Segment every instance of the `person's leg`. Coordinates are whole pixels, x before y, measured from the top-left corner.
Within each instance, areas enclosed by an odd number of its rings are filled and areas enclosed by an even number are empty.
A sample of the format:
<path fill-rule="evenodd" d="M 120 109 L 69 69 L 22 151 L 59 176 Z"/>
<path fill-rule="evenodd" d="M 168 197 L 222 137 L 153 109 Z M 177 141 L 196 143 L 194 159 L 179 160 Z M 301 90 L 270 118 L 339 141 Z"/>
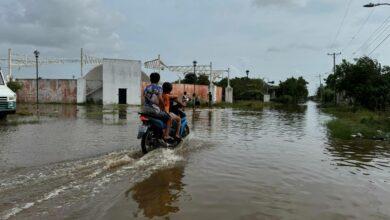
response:
<path fill-rule="evenodd" d="M 165 130 L 164 128 L 163 135 L 164 140 L 167 140 L 172 138 L 169 134 L 170 130 L 172 126 L 172 118 L 169 113 L 163 112 L 163 119 L 165 120 L 163 120 L 166 124 L 167 126 Z"/>
<path fill-rule="evenodd" d="M 169 119 L 166 124 L 167 124 L 166 130 L 165 128 L 163 132 L 164 134 L 164 140 L 170 139 L 171 138 L 169 134 L 170 128 L 171 130 L 172 123 L 172 119 Z"/>
<path fill-rule="evenodd" d="M 172 119 L 173 120 L 175 121 L 177 125 L 176 130 L 176 138 L 180 138 L 179 139 L 181 138 L 180 134 L 181 122 L 181 118 L 173 113 L 170 113 L 170 115 Z"/>

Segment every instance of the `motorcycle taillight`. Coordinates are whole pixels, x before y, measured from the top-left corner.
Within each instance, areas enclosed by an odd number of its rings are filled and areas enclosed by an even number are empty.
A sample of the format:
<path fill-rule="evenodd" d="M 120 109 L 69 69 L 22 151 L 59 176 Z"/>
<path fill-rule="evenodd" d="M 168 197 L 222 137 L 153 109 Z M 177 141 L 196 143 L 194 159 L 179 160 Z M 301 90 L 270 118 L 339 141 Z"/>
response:
<path fill-rule="evenodd" d="M 141 122 L 142 121 L 147 121 L 150 120 L 146 117 L 142 115 L 140 117 Z"/>

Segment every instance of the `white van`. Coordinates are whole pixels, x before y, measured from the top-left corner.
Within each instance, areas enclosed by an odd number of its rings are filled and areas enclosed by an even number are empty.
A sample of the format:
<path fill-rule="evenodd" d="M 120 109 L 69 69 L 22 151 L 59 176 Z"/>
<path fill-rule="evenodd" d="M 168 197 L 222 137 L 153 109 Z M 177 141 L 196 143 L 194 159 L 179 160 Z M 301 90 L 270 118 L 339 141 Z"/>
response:
<path fill-rule="evenodd" d="M 1 71 L 0 69 L 0 119 L 4 118 L 8 115 L 6 114 L 14 114 L 16 111 L 16 95 L 12 90 L 8 88 L 5 80 Z"/>

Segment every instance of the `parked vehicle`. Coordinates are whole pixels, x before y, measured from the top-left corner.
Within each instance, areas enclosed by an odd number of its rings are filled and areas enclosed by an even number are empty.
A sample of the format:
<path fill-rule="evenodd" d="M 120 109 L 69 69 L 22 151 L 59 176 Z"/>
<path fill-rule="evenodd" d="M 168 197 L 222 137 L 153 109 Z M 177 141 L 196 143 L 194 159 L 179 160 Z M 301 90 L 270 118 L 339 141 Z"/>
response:
<path fill-rule="evenodd" d="M 2 119 L 6 118 L 7 114 L 14 114 L 16 111 L 16 94 L 9 88 L 7 86 L 6 82 L 2 73 L 0 69 L 0 119 Z"/>
<path fill-rule="evenodd" d="M 142 152 L 145 154 L 155 149 L 160 148 L 173 147 L 177 147 L 180 143 L 180 141 L 174 141 L 167 144 L 163 139 L 163 129 L 166 128 L 166 124 L 162 121 L 158 119 L 146 114 L 140 113 L 140 119 L 142 123 L 139 128 L 138 135 L 138 139 L 141 139 L 141 144 Z M 186 116 L 182 107 L 177 103 L 175 103 L 172 111 L 176 114 L 181 116 L 181 125 L 180 134 L 183 139 L 188 136 L 190 132 Z M 169 134 L 174 137 L 176 129 L 176 124 L 174 122 Z"/>

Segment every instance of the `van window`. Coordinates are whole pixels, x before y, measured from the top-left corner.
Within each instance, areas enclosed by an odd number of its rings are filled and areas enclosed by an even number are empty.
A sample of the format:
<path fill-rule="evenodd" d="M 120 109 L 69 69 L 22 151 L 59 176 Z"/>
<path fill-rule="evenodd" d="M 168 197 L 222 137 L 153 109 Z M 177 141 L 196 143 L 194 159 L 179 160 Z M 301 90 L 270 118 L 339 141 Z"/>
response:
<path fill-rule="evenodd" d="M 0 75 L 0 85 L 4 85 L 4 81 L 1 73 Z"/>

